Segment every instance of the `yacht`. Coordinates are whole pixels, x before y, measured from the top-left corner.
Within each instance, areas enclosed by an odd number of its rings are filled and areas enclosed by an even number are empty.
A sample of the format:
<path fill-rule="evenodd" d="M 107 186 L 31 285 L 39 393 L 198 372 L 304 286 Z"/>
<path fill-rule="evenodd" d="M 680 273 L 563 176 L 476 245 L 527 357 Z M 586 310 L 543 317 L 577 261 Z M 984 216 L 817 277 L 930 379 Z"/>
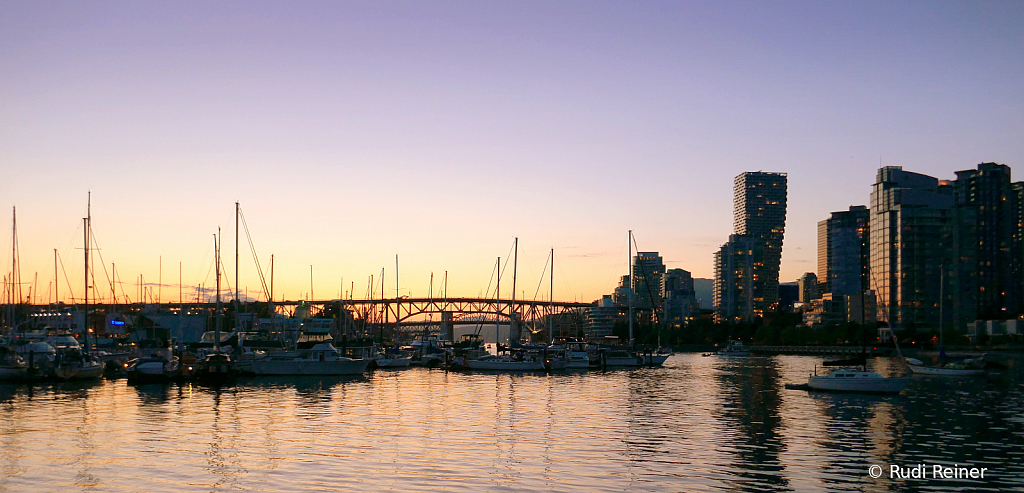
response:
<path fill-rule="evenodd" d="M 811 390 L 839 392 L 879 393 L 899 394 L 911 379 L 906 377 L 885 377 L 880 374 L 859 369 L 839 368 L 823 376 L 813 375 L 809 377 L 807 387 Z"/>
<path fill-rule="evenodd" d="M 530 355 L 513 354 L 491 355 L 490 354 L 474 359 L 470 359 L 465 362 L 468 367 L 473 370 L 498 371 L 546 371 L 545 363 L 542 358 L 537 358 Z"/>
<path fill-rule="evenodd" d="M 27 375 L 29 366 L 17 353 L 6 346 L 0 346 L 0 381 L 7 380 L 17 380 L 25 378 Z"/>
<path fill-rule="evenodd" d="M 128 380 L 133 383 L 164 382 L 169 381 L 178 376 L 180 367 L 179 357 L 171 355 L 166 351 L 152 353 L 148 356 L 141 357 L 128 361 L 125 365 Z"/>
<path fill-rule="evenodd" d="M 366 359 L 355 359 L 342 356 L 338 349 L 328 342 L 321 342 L 308 349 L 304 349 L 293 352 L 275 354 L 252 362 L 253 372 L 257 375 L 356 375 L 365 372 L 370 360 Z"/>

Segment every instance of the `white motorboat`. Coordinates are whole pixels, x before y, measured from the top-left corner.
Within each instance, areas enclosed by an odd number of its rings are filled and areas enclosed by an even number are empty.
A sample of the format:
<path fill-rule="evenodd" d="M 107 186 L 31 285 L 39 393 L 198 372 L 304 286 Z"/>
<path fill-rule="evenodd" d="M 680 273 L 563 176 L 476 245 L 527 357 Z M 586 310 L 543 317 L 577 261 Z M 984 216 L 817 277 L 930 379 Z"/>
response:
<path fill-rule="evenodd" d="M 643 365 L 644 357 L 635 355 L 625 350 L 608 350 L 600 353 L 600 365 L 605 368 L 616 368 L 639 367 Z"/>
<path fill-rule="evenodd" d="M 590 354 L 587 350 L 585 342 L 575 341 L 565 343 L 565 351 L 568 362 L 567 369 L 588 369 L 590 366 Z"/>
<path fill-rule="evenodd" d="M 374 358 L 374 362 L 377 368 L 405 368 L 410 366 L 412 361 L 412 357 L 396 353 L 383 353 Z"/>
<path fill-rule="evenodd" d="M 311 348 L 288 353 L 275 354 L 252 362 L 253 372 L 257 375 L 356 375 L 365 372 L 370 360 L 366 359 L 354 359 L 343 356 L 331 343 L 323 342 L 315 345 Z"/>
<path fill-rule="evenodd" d="M 809 377 L 807 387 L 812 390 L 839 392 L 882 393 L 898 394 L 904 389 L 911 379 L 906 377 L 886 377 L 880 374 L 856 369 L 839 368 L 823 376 L 813 375 Z"/>
<path fill-rule="evenodd" d="M 534 358 L 527 356 L 520 358 L 513 355 L 505 354 L 500 356 L 490 355 L 486 355 L 479 358 L 466 360 L 466 366 L 473 370 L 496 371 L 546 371 L 545 362 L 539 358 Z"/>

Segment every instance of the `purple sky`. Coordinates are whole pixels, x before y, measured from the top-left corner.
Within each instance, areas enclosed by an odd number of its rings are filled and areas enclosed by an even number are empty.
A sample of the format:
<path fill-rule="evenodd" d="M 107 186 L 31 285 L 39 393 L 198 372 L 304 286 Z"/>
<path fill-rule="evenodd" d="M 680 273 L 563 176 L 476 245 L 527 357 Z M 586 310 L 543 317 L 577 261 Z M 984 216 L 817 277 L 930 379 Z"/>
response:
<path fill-rule="evenodd" d="M 310 291 L 310 264 L 316 298 L 337 297 L 341 279 L 363 297 L 369 276 L 385 268 L 386 294 L 394 295 L 394 255 L 401 255 L 401 293 L 425 297 L 432 271 L 437 285 L 447 269 L 451 295 L 483 295 L 496 257 L 507 256 L 514 236 L 520 237 L 519 294 L 547 298 L 547 282 L 539 282 L 549 248 L 556 249 L 556 299 L 590 301 L 611 290 L 626 267 L 626 230 L 633 229 L 641 250 L 662 252 L 668 265 L 710 278 L 713 253 L 732 231 L 732 177 L 746 170 L 789 172 L 789 209 L 781 278 L 786 282 L 815 269 L 816 223 L 831 212 L 866 202 L 879 163 L 946 178 L 986 160 L 1024 167 L 1024 3 L 1020 2 L 262 2 L 0 2 L 0 205 L 17 206 L 23 281 L 36 283 L 41 302 L 53 280 L 53 249 L 58 249 L 77 297 L 81 295 L 81 223 L 89 189 L 93 195 L 94 228 L 106 264 L 115 263 L 126 294 L 137 300 L 135 278 L 156 283 L 162 256 L 164 284 L 177 284 L 180 261 L 184 285 L 211 284 L 212 234 L 222 227 L 230 283 L 234 275 L 234 201 L 240 201 L 262 263 L 275 253 L 275 297 L 300 298 Z M 243 247 L 240 284 L 252 292 L 259 287 L 250 253 Z M 177 286 L 163 290 L 163 300 L 177 300 Z"/>

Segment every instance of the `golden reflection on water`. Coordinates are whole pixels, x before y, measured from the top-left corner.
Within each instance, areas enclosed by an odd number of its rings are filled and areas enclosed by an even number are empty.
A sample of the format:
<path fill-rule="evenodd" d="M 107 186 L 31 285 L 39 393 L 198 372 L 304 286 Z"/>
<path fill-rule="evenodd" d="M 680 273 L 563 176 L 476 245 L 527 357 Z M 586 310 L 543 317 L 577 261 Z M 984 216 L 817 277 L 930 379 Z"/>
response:
<path fill-rule="evenodd" d="M 998 419 L 987 446 L 997 467 L 1024 443 L 1024 416 L 1020 416 L 1020 381 L 914 382 L 901 397 L 819 394 L 783 389 L 785 383 L 804 381 L 819 359 L 799 357 L 727 359 L 686 354 L 672 356 L 663 368 L 555 374 L 450 373 L 438 370 L 381 371 L 355 378 L 249 379 L 219 390 L 190 384 L 129 386 L 123 380 L 84 385 L 41 385 L 35 387 L 0 385 L 0 491 L 70 491 L 363 490 L 437 491 L 524 490 L 562 491 L 885 490 L 894 485 L 866 476 L 868 465 L 912 461 L 924 457 L 957 460 L 968 458 L 973 414 Z M 1021 480 L 1022 466 L 1003 466 L 1003 479 Z M 933 447 L 951 435 L 968 437 L 958 446 Z M 880 372 L 892 371 L 888 359 L 870 362 Z M 1003 482 L 973 485 L 997 492 Z M 957 413 L 946 413 L 949 406 L 960 406 Z"/>

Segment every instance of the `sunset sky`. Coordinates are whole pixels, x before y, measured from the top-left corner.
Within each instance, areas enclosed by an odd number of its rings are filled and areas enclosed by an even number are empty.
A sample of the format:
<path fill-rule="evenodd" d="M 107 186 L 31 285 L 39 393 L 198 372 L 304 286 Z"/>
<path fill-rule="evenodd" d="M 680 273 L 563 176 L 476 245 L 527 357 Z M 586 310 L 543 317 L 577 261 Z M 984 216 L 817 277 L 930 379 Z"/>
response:
<path fill-rule="evenodd" d="M 711 278 L 713 253 L 732 232 L 732 177 L 746 170 L 789 173 L 788 215 L 780 281 L 791 281 L 816 268 L 816 222 L 854 204 L 866 204 L 878 166 L 891 165 L 944 178 L 983 162 L 998 161 L 1024 172 L 1024 2 L 626 2 L 308 2 L 32 2 L 0 0 L 0 207 L 0 260 L 11 270 L 11 207 L 16 207 L 22 281 L 35 284 L 38 302 L 52 300 L 55 248 L 63 261 L 59 296 L 82 293 L 82 223 L 90 190 L 94 230 L 104 265 L 116 264 L 122 292 L 137 301 L 139 275 L 154 286 L 163 277 L 162 301 L 177 301 L 179 262 L 186 291 L 200 283 L 213 287 L 213 235 L 222 227 L 226 290 L 234 281 L 234 202 L 240 202 L 264 270 L 275 254 L 275 298 L 299 299 L 312 296 L 335 299 L 354 282 L 356 298 L 365 296 L 369 277 L 385 269 L 385 294 L 393 297 L 395 256 L 400 255 L 400 294 L 426 297 L 432 272 L 436 290 L 448 272 L 450 296 L 484 296 L 497 256 L 506 257 L 519 237 L 518 297 L 547 299 L 548 283 L 540 278 L 550 249 L 555 249 L 555 299 L 588 302 L 610 292 L 627 269 L 627 231 L 633 229 L 640 250 L 661 252 L 668 266 Z M 244 233 L 239 285 L 254 298 L 260 285 Z M 511 296 L 511 266 L 502 280 L 503 296 Z M 96 283 L 109 285 L 101 270 Z"/>

